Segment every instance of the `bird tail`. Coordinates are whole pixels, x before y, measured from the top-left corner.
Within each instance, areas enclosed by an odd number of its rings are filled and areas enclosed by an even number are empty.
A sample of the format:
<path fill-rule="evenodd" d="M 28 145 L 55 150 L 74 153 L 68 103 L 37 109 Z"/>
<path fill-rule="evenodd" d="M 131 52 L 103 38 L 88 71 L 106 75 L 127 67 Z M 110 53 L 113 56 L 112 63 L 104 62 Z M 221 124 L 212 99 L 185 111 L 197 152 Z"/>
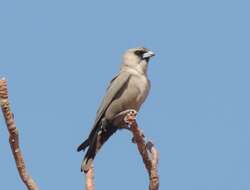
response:
<path fill-rule="evenodd" d="M 81 144 L 79 147 L 87 148 L 85 147 L 87 143 L 86 141 L 88 140 L 88 145 L 89 147 L 87 152 L 82 163 L 81 167 L 81 171 L 88 172 L 88 171 L 91 166 L 96 155 L 96 154 L 107 140 L 116 132 L 117 128 L 117 127 L 110 125 L 105 128 L 106 129 L 101 129 L 95 133 L 95 134 L 92 139 L 87 140 L 82 143 L 82 147 Z"/>
<path fill-rule="evenodd" d="M 82 150 L 84 151 L 85 150 L 88 145 L 89 147 L 89 139 L 90 138 L 86 139 L 83 143 L 78 146 L 77 150 L 78 152 Z"/>

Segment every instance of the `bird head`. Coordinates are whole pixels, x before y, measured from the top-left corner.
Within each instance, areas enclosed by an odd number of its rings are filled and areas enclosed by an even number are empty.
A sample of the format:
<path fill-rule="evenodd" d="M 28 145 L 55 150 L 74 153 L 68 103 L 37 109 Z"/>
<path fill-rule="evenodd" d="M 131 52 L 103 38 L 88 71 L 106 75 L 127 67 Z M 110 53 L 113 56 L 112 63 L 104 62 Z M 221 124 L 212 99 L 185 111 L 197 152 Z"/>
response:
<path fill-rule="evenodd" d="M 124 53 L 123 58 L 123 63 L 122 67 L 125 68 L 127 68 L 135 70 L 141 73 L 146 73 L 147 71 L 147 66 L 150 59 L 152 57 L 155 55 L 153 52 L 148 49 L 143 47 L 138 47 L 140 48 L 133 48 L 129 49 Z"/>

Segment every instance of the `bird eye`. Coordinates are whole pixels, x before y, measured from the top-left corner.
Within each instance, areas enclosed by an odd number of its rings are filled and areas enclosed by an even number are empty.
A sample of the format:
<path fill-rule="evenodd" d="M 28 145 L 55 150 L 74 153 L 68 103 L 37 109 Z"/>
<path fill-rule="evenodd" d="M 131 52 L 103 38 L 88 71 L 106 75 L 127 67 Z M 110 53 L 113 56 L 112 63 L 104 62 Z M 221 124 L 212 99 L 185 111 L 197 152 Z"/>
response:
<path fill-rule="evenodd" d="M 137 50 L 136 52 L 135 50 L 135 54 L 140 57 L 142 57 L 145 52 L 141 50 Z"/>

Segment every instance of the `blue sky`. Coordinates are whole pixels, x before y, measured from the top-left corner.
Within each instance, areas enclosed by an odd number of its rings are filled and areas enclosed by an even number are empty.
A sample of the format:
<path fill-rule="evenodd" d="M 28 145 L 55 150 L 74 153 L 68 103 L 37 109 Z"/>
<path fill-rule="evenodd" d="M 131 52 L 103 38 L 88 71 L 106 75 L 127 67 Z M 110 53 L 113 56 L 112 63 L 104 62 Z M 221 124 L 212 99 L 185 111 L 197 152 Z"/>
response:
<path fill-rule="evenodd" d="M 147 137 L 153 140 L 160 152 L 159 170 L 161 181 L 161 189 L 182 190 L 250 190 L 250 116 L 250 92 L 249 87 L 250 53 L 249 1 L 214 0 L 206 1 L 131 1 L 72 1 L 56 0 L 33 1 L 29 0 L 14 1 L 0 1 L 0 75 L 8 79 L 12 109 L 15 115 L 16 124 L 20 131 L 21 144 L 28 170 L 41 189 L 83 189 L 84 180 L 79 168 L 84 153 L 77 153 L 76 148 L 88 134 L 95 117 L 95 113 L 109 81 L 118 72 L 122 53 L 128 48 L 142 45 L 151 49 L 156 53 L 149 66 L 149 75 L 152 86 L 150 95 L 139 113 L 138 122 Z M 96 189 L 147 189 L 148 185 L 147 175 L 135 145 L 130 143 L 131 135 L 126 131 L 120 131 L 107 142 L 95 160 L 95 179 Z M 0 189 L 25 189 L 18 176 L 8 143 L 8 135 L 1 115 L 0 120 L 0 174 L 1 178 Z"/>

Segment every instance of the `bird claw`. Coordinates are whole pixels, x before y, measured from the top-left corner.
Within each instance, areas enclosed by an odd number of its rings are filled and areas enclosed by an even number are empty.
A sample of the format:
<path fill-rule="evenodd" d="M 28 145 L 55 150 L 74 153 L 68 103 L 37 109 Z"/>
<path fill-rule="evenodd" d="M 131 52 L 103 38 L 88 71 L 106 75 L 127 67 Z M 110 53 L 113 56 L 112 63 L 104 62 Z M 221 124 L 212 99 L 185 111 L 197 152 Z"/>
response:
<path fill-rule="evenodd" d="M 129 110 L 129 111 L 124 118 L 124 122 L 130 125 L 136 120 L 137 111 L 133 109 Z"/>

